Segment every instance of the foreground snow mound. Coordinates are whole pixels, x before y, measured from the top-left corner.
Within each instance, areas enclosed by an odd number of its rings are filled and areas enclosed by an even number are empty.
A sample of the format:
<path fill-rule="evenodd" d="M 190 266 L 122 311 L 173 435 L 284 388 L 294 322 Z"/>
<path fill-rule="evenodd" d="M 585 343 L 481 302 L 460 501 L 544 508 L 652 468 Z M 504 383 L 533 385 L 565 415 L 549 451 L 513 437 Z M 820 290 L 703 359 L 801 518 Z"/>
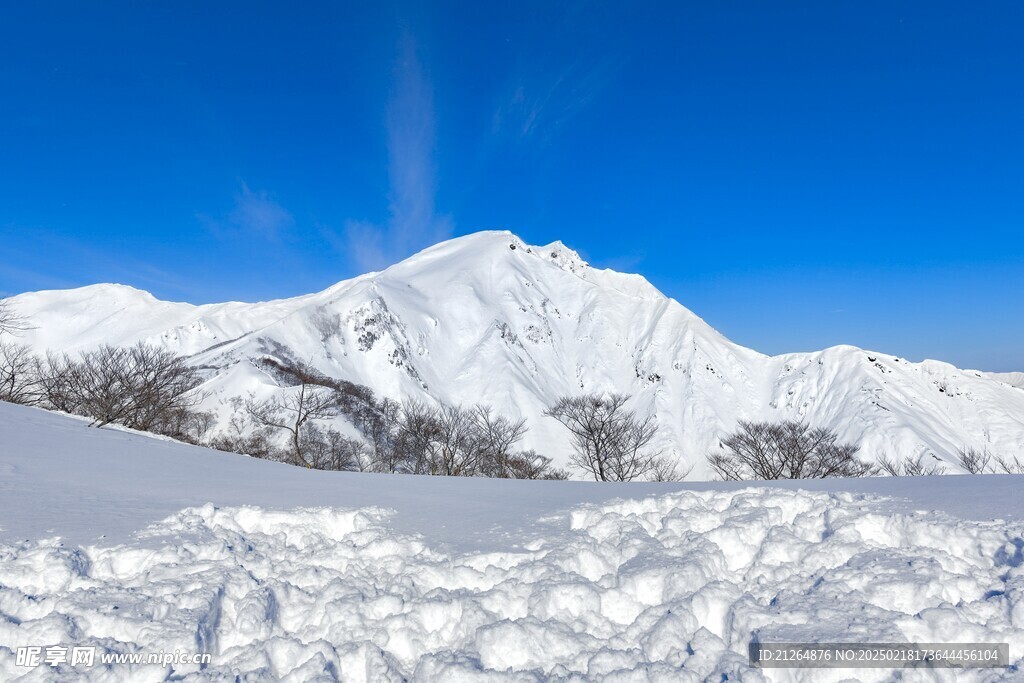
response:
<path fill-rule="evenodd" d="M 1019 525 L 960 521 L 937 514 L 892 514 L 879 499 L 855 494 L 746 489 L 738 491 L 682 492 L 643 499 L 577 507 L 559 520 L 559 531 L 526 544 L 525 550 L 458 555 L 431 550 L 422 539 L 395 533 L 386 510 L 319 508 L 280 512 L 251 507 L 187 509 L 144 531 L 145 543 L 133 546 L 66 548 L 55 540 L 0 547 L 0 680 L 34 680 L 231 680 L 458 681 L 607 680 L 640 681 L 892 680 L 893 672 L 882 670 L 755 670 L 748 667 L 746 649 L 749 641 L 1008 641 L 1016 670 L 911 672 L 912 680 L 1000 680 L 1019 672 L 1024 644 L 1024 542 Z M 93 644 L 116 652 L 205 651 L 213 654 L 207 668 L 117 665 L 26 669 L 15 665 L 16 646 Z"/>

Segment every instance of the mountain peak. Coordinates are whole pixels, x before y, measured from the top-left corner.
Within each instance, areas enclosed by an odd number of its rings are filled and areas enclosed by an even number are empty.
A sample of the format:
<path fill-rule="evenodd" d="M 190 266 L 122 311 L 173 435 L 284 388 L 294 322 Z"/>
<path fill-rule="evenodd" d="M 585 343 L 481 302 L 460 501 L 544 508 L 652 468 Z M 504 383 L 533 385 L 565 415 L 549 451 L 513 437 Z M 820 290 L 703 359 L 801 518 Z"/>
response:
<path fill-rule="evenodd" d="M 509 230 L 488 230 L 463 235 L 432 246 L 408 258 L 373 276 L 408 278 L 416 274 L 437 274 L 442 271 L 453 273 L 482 269 L 492 271 L 503 263 L 515 269 L 526 269 L 535 274 L 539 274 L 552 267 L 573 275 L 591 285 L 616 291 L 631 297 L 645 299 L 662 299 L 667 298 L 641 275 L 617 272 L 613 270 L 594 268 L 576 251 L 559 239 L 542 246 L 529 244 Z"/>
<path fill-rule="evenodd" d="M 484 230 L 452 238 L 429 247 L 405 260 L 431 259 L 444 256 L 457 255 L 463 258 L 475 255 L 485 256 L 492 258 L 503 251 L 516 252 L 547 257 L 562 266 L 574 269 L 590 268 L 588 263 L 575 251 L 559 240 L 543 246 L 531 245 L 509 230 Z"/>

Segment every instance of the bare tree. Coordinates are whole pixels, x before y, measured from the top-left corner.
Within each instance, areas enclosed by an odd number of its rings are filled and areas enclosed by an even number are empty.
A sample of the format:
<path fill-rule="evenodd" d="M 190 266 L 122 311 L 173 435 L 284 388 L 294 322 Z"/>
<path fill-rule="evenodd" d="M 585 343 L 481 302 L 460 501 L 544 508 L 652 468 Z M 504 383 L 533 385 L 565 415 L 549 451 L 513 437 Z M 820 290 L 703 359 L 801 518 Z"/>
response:
<path fill-rule="evenodd" d="M 969 474 L 981 474 L 987 472 L 992 459 L 992 457 L 987 450 L 981 451 L 973 447 L 966 447 L 958 449 L 958 462 Z"/>
<path fill-rule="evenodd" d="M 6 333 L 15 335 L 25 331 L 31 328 L 26 319 L 15 312 L 9 301 L 5 300 L 0 300 L 0 334 Z"/>
<path fill-rule="evenodd" d="M 27 346 L 7 341 L 0 341 L 0 400 L 15 403 L 30 404 L 38 402 L 39 364 Z M 25 318 L 16 314 L 8 300 L 0 300 L 0 335 L 7 334 L 16 335 L 30 328 Z"/>
<path fill-rule="evenodd" d="M 891 476 L 902 476 L 902 463 L 884 456 L 877 460 L 880 471 L 888 474 Z"/>
<path fill-rule="evenodd" d="M 124 424 L 132 428 L 170 435 L 185 434 L 192 429 L 202 430 L 209 427 L 209 422 L 191 410 L 205 397 L 202 393 L 196 391 L 203 381 L 197 370 L 189 365 L 184 358 L 169 351 L 145 344 L 139 343 L 127 349 L 131 377 L 127 383 L 132 393 L 133 405 Z"/>
<path fill-rule="evenodd" d="M 303 382 L 298 385 L 297 391 L 263 401 L 252 399 L 246 402 L 245 406 L 249 416 L 259 425 L 285 431 L 289 434 L 291 459 L 294 464 L 311 468 L 311 463 L 304 458 L 302 444 L 303 428 L 309 421 L 334 417 L 338 413 L 337 398 L 329 388 Z"/>
<path fill-rule="evenodd" d="M 135 393 L 132 386 L 134 379 L 130 356 L 126 349 L 105 345 L 95 350 L 83 352 L 77 362 L 69 359 L 65 364 L 77 413 L 93 418 L 91 426 L 100 427 L 113 423 L 124 423 L 135 408 Z"/>
<path fill-rule="evenodd" d="M 656 460 L 648 477 L 650 481 L 659 482 L 671 482 L 682 481 L 689 475 L 692 470 L 692 466 L 685 467 L 677 460 L 665 456 L 661 456 Z"/>
<path fill-rule="evenodd" d="M 378 472 L 396 473 L 403 470 L 405 463 L 405 453 L 398 447 L 399 437 L 399 426 L 402 414 L 402 406 L 396 401 L 385 397 L 378 402 L 372 401 L 359 407 L 352 415 L 355 425 L 367 440 L 370 449 L 368 469 Z"/>
<path fill-rule="evenodd" d="M 436 431 L 436 461 L 432 467 L 432 473 L 447 476 L 473 476 L 480 472 L 482 461 L 482 442 L 473 411 L 454 405 L 442 404 L 435 413 Z"/>
<path fill-rule="evenodd" d="M 292 383 L 298 382 L 297 377 L 331 389 L 334 393 L 339 413 L 347 417 L 365 439 L 359 446 L 354 446 L 355 467 L 360 470 L 388 473 L 411 472 L 428 473 L 429 467 L 424 452 L 433 437 L 425 433 L 433 431 L 432 409 L 421 402 L 407 401 L 405 405 L 386 397 L 378 400 L 370 388 L 343 380 L 327 377 L 300 364 L 286 365 L 265 357 L 261 362 L 261 367 L 271 370 Z"/>
<path fill-rule="evenodd" d="M 471 476 L 477 473 L 479 462 L 478 438 L 472 412 L 461 407 L 445 404 L 435 407 L 418 400 L 407 400 L 403 402 L 398 427 L 398 436 L 393 446 L 398 452 L 395 459 L 403 463 L 405 471 L 418 474 L 453 476 Z"/>
<path fill-rule="evenodd" d="M 302 427 L 302 457 L 309 467 L 316 469 L 341 471 L 359 469 L 367 448 L 363 442 L 346 437 L 338 430 L 328 427 L 320 427 L 311 421 Z"/>
<path fill-rule="evenodd" d="M 947 470 L 944 466 L 936 462 L 926 462 L 923 455 L 919 455 L 914 458 L 909 458 L 904 461 L 903 466 L 904 472 L 906 476 L 934 476 L 943 474 Z"/>
<path fill-rule="evenodd" d="M 419 400 L 406 399 L 401 405 L 391 450 L 387 457 L 395 465 L 392 471 L 416 474 L 439 474 L 436 470 L 437 456 L 437 440 L 439 429 L 436 409 Z"/>
<path fill-rule="evenodd" d="M 26 346 L 5 341 L 0 341 L 0 401 L 24 404 L 33 404 L 39 402 L 39 363 Z"/>
<path fill-rule="evenodd" d="M 707 455 L 709 463 L 723 480 L 763 479 L 767 480 L 865 476 L 877 472 L 875 468 L 856 459 L 857 445 L 839 443 L 835 432 L 824 428 L 812 428 L 802 423 L 787 421 L 777 423 L 740 421 L 738 430 L 721 441 L 724 451 Z"/>
<path fill-rule="evenodd" d="M 625 406 L 630 397 L 622 394 L 599 395 L 589 394 L 580 396 L 561 397 L 545 414 L 556 419 L 570 431 L 574 451 L 569 461 L 572 465 L 592 475 L 597 481 L 629 481 L 651 473 L 661 461 L 661 453 L 647 450 L 657 431 L 657 425 L 653 416 L 642 418 Z"/>
<path fill-rule="evenodd" d="M 522 439 L 527 431 L 525 419 L 512 420 L 497 414 L 488 406 L 477 405 L 472 410 L 477 446 L 480 453 L 479 472 L 485 476 L 503 478 L 535 478 L 516 476 L 513 470 L 521 471 L 531 469 L 519 460 L 512 461 L 520 454 L 515 451 L 515 447 Z"/>
<path fill-rule="evenodd" d="M 42 405 L 48 409 L 60 411 L 67 413 L 79 413 L 79 391 L 74 382 L 73 373 L 75 362 L 66 354 L 58 354 L 48 350 L 45 359 L 36 359 L 39 392 Z"/>
<path fill-rule="evenodd" d="M 965 447 L 958 450 L 957 462 L 968 474 L 994 474 L 998 473 L 1015 474 L 1024 474 L 1024 464 L 1017 455 L 1011 458 L 993 454 L 986 450 L 981 450 L 971 447 Z M 901 462 L 885 458 L 878 459 L 881 470 L 893 476 L 927 476 L 944 474 L 947 470 L 940 462 L 927 462 L 921 454 L 913 458 L 908 458 Z"/>
<path fill-rule="evenodd" d="M 351 451 L 352 465 L 351 469 L 361 472 L 375 472 L 373 455 L 370 444 L 364 440 L 354 439 L 348 439 Z"/>
<path fill-rule="evenodd" d="M 569 475 L 566 471 L 552 467 L 550 458 L 539 454 L 532 450 L 523 450 L 509 454 L 500 473 L 488 474 L 485 471 L 484 476 L 513 479 L 544 480 L 563 480 L 568 479 Z"/>

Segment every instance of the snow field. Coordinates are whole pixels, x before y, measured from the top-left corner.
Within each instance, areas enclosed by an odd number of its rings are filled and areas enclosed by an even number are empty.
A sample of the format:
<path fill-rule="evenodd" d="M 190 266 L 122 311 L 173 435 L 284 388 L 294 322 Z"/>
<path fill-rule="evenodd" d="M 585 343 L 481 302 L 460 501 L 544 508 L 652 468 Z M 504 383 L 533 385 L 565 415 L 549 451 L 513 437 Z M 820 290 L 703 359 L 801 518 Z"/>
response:
<path fill-rule="evenodd" d="M 893 514 L 878 507 L 884 500 L 856 494 L 745 489 L 737 491 L 683 492 L 572 509 L 553 532 L 507 552 L 453 554 L 430 548 L 423 538 L 393 532 L 387 510 L 317 508 L 276 511 L 250 507 L 186 509 L 145 530 L 143 544 L 70 548 L 53 539 L 0 545 L 0 680 L 165 680 L 170 667 L 127 665 L 27 669 L 15 666 L 14 648 L 27 645 L 94 645 L 117 652 L 210 651 L 214 658 L 209 668 L 185 667 L 172 672 L 183 680 L 305 681 L 318 680 L 369 681 L 434 680 L 783 681 L 893 680 L 894 672 L 883 670 L 755 670 L 748 667 L 746 649 L 753 633 L 762 641 L 1006 641 L 1019 668 L 1024 646 L 1024 574 L 1020 525 L 959 521 L 938 513 Z M 1016 671 L 907 672 L 906 680 L 1010 680 Z"/>

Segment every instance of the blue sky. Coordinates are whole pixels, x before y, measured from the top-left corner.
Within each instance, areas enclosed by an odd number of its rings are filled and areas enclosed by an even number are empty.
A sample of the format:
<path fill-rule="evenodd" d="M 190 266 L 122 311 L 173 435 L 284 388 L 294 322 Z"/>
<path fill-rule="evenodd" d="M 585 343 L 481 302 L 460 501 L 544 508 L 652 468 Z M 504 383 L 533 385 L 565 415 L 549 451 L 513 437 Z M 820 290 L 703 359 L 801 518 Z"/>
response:
<path fill-rule="evenodd" d="M 932 357 L 983 370 L 1024 370 L 1024 5 L 1016 2 L 649 3 L 553 2 L 267 3 L 58 3 L 42 1 L 5 6 L 0 39 L 0 295 L 110 281 L 132 284 L 164 298 L 197 302 L 264 299 L 305 293 L 394 261 L 444 237 L 504 227 L 535 244 L 561 239 L 597 265 L 641 273 L 737 342 L 774 354 L 851 343 L 915 359 Z"/>

